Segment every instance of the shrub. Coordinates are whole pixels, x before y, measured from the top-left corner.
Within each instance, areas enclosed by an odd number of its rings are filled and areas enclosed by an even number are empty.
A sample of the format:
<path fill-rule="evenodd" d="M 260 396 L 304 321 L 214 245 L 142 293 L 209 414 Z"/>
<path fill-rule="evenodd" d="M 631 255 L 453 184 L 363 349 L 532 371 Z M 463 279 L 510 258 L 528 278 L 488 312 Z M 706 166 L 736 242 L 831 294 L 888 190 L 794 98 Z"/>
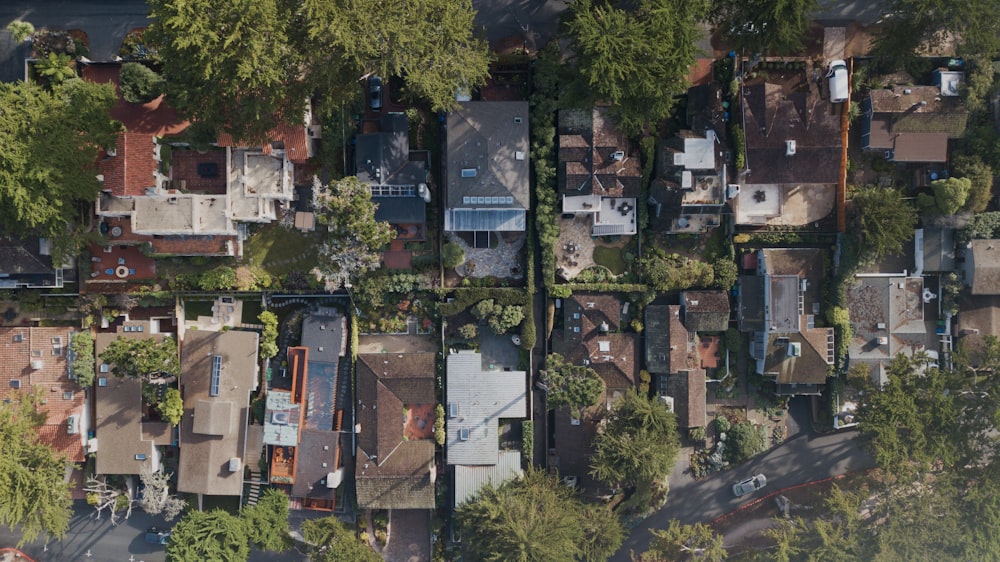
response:
<path fill-rule="evenodd" d="M 525 350 L 530 351 L 535 346 L 537 338 L 535 324 L 534 311 L 531 304 L 523 305 L 524 312 L 524 321 L 521 330 L 521 348 Z"/>
<path fill-rule="evenodd" d="M 724 416 L 721 415 L 715 418 L 716 430 L 720 433 L 725 433 L 729 431 L 731 427 L 729 420 Z"/>
<path fill-rule="evenodd" d="M 437 404 L 435 408 L 434 435 L 436 444 L 439 446 L 444 446 L 446 441 L 445 418 L 445 412 L 443 407 L 441 404 Z"/>
<path fill-rule="evenodd" d="M 522 456 L 528 466 L 532 466 L 533 460 L 534 436 L 534 426 L 533 421 L 527 420 L 522 423 Z"/>
<path fill-rule="evenodd" d="M 81 332 L 74 333 L 71 340 L 71 349 L 73 356 L 72 367 L 73 373 L 77 380 L 77 384 L 84 388 L 90 387 L 93 383 L 95 376 L 95 361 L 94 340 L 89 330 Z"/>
<path fill-rule="evenodd" d="M 9 23 L 6 28 L 15 43 L 21 43 L 35 33 L 35 28 L 31 22 L 15 20 Z"/>
<path fill-rule="evenodd" d="M 689 439 L 694 442 L 702 443 L 707 439 L 706 430 L 704 427 L 697 427 L 689 430 Z"/>
<path fill-rule="evenodd" d="M 141 104 L 148 103 L 163 94 L 165 87 L 165 80 L 155 72 L 143 64 L 134 62 L 129 62 L 122 65 L 120 73 L 120 87 L 123 97 L 127 102 Z"/>
<path fill-rule="evenodd" d="M 460 336 L 466 339 L 475 339 L 478 335 L 478 328 L 475 324 L 469 323 L 458 328 L 458 332 Z"/>
<path fill-rule="evenodd" d="M 198 285 L 202 290 L 211 291 L 231 289 L 236 285 L 237 279 L 236 271 L 232 268 L 228 266 L 220 266 L 201 274 L 198 280 Z"/>
<path fill-rule="evenodd" d="M 735 167 L 737 171 L 743 170 L 745 166 L 745 156 L 744 149 L 745 139 L 743 131 L 738 125 L 733 125 L 731 133 L 731 144 L 735 152 Z"/>
<path fill-rule="evenodd" d="M 649 391 L 651 380 L 651 374 L 646 370 L 640 370 L 639 375 L 639 392 L 646 395 Z"/>
<path fill-rule="evenodd" d="M 462 264 L 466 260 L 464 251 L 460 245 L 454 242 L 447 242 L 442 249 L 442 264 L 445 268 L 452 269 Z"/>
<path fill-rule="evenodd" d="M 763 451 L 766 446 L 766 436 L 762 427 L 758 427 L 747 421 L 741 421 L 733 425 L 727 433 L 727 445 L 725 451 L 726 458 L 733 464 L 742 462 Z"/>

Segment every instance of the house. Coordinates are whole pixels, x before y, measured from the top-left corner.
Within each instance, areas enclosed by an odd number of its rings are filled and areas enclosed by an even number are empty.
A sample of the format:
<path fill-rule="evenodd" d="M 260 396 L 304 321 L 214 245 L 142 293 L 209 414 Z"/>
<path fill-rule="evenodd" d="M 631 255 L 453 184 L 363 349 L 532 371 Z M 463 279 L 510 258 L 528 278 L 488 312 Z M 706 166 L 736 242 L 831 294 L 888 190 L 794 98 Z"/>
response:
<path fill-rule="evenodd" d="M 311 113 L 306 109 L 302 124 L 279 126 L 268 135 L 271 142 L 259 146 L 240 142 L 225 134 L 220 135 L 213 147 L 196 150 L 179 137 L 190 125 L 160 98 L 146 104 L 128 103 L 120 95 L 111 116 L 123 123 L 126 132 L 119 134 L 115 147 L 102 151 L 98 163 L 103 189 L 96 206 L 96 213 L 101 219 L 101 228 L 115 244 L 147 244 L 153 255 L 233 256 L 241 254 L 245 230 L 243 223 L 265 223 L 277 219 L 293 199 L 297 165 L 302 167 L 313 152 Z M 83 67 L 84 80 L 118 85 L 120 65 L 91 63 Z"/>
<path fill-rule="evenodd" d="M 78 385 L 71 370 L 70 343 L 74 330 L 67 327 L 1 327 L 0 332 L 0 398 L 6 402 L 16 401 L 21 393 L 40 392 L 39 413 L 44 413 L 44 423 L 37 429 L 40 442 L 50 446 L 70 463 L 82 463 L 85 459 L 85 445 L 90 426 L 89 390 Z"/>
<path fill-rule="evenodd" d="M 924 272 L 955 272 L 955 229 L 940 227 L 928 227 L 915 230 L 915 252 L 916 270 L 915 275 L 919 275 Z"/>
<path fill-rule="evenodd" d="M 808 92 L 785 92 L 779 84 L 762 83 L 744 87 L 741 105 L 744 126 L 746 167 L 732 183 L 737 183 L 734 211 L 736 224 L 756 226 L 770 225 L 801 226 L 815 222 L 832 212 L 842 161 L 842 142 L 839 112 L 832 110 L 828 101 L 821 98 L 814 84 Z"/>
<path fill-rule="evenodd" d="M 245 331 L 196 331 L 187 331 L 181 344 L 181 392 L 185 410 L 180 425 L 180 455 L 177 477 L 177 491 L 198 494 L 200 504 L 202 495 L 242 496 L 244 467 L 246 463 L 247 435 L 250 395 L 258 387 L 258 333 Z"/>
<path fill-rule="evenodd" d="M 1000 240 L 972 240 L 968 245 L 965 255 L 965 282 L 970 286 L 972 295 L 1000 295 Z"/>
<path fill-rule="evenodd" d="M 717 81 L 689 88 L 687 96 L 687 129 L 677 132 L 674 137 L 661 141 L 658 145 L 655 166 L 655 178 L 650 186 L 648 202 L 650 209 L 649 218 L 651 226 L 655 231 L 671 233 L 692 233 L 705 232 L 720 225 L 725 204 L 729 197 L 726 161 L 728 149 L 726 114 L 722 99 L 722 86 Z"/>
<path fill-rule="evenodd" d="M 944 163 L 948 161 L 948 140 L 962 137 L 966 128 L 968 113 L 959 95 L 959 85 L 962 80 L 962 73 L 945 71 L 940 69 L 935 72 L 935 85 L 898 86 L 888 89 L 873 89 L 862 103 L 862 148 L 867 151 L 876 151 L 885 155 L 886 160 L 904 163 Z"/>
<path fill-rule="evenodd" d="M 751 333 L 750 356 L 755 360 L 757 373 L 769 378 L 776 384 L 776 394 L 784 395 L 819 394 L 834 362 L 834 328 L 816 327 L 815 318 L 820 312 L 820 288 L 826 276 L 823 252 L 817 249 L 795 248 L 791 249 L 766 249 L 758 251 L 756 276 L 740 276 L 739 286 L 738 314 L 740 330 Z"/>
<path fill-rule="evenodd" d="M 576 293 L 563 301 L 564 329 L 552 337 L 552 351 L 561 355 L 569 364 L 590 366 L 604 381 L 605 389 L 597 405 L 583 412 L 580 419 L 572 417 L 567 409 L 560 409 L 555 413 L 554 432 L 555 458 L 550 459 L 549 467 L 557 467 L 561 474 L 574 478 L 581 488 L 590 492 L 599 492 L 599 484 L 589 476 L 589 462 L 593 452 L 591 446 L 601 412 L 607 411 L 615 401 L 635 385 L 639 373 L 638 334 L 621 333 L 623 302 L 614 294 Z"/>
<path fill-rule="evenodd" d="M 728 329 L 730 317 L 730 304 L 728 294 L 721 290 L 702 290 L 700 291 L 683 291 L 680 296 L 684 326 L 692 332 L 723 332 Z"/>
<path fill-rule="evenodd" d="M 713 303 L 716 291 L 687 291 L 682 294 L 682 302 L 688 301 L 686 306 L 690 317 L 686 318 L 685 305 L 650 305 L 646 307 L 644 336 L 646 367 L 655 378 L 658 396 L 669 397 L 682 427 L 703 427 L 705 423 L 706 401 L 706 369 L 716 369 L 719 365 L 717 355 L 719 344 L 719 337 L 698 335 L 697 330 L 718 327 L 719 319 L 711 317 L 719 313 L 707 311 L 719 307 L 719 303 Z M 728 298 L 725 298 L 725 324 L 728 325 Z M 699 307 L 705 308 L 703 313 L 696 312 Z M 706 293 L 705 298 L 700 298 L 699 293 Z"/>
<path fill-rule="evenodd" d="M 444 172 L 445 198 L 444 231 L 449 232 L 526 231 L 526 212 L 530 205 L 529 182 L 529 153 L 528 102 L 475 101 L 459 103 L 459 108 L 447 115 L 445 139 L 446 163 Z"/>
<path fill-rule="evenodd" d="M 878 275 L 874 276 L 855 275 L 855 281 L 847 290 L 847 303 L 853 335 L 849 345 L 849 358 L 852 365 L 865 364 L 869 366 L 873 382 L 880 385 L 886 383 L 886 370 L 893 357 L 901 354 L 912 357 L 916 353 L 925 350 L 927 332 L 924 320 L 924 303 L 931 300 L 924 295 L 931 292 L 924 288 L 923 277 L 893 276 Z"/>
<path fill-rule="evenodd" d="M 431 509 L 435 507 L 434 483 L 436 478 L 434 460 L 435 444 L 433 440 L 434 411 L 437 400 L 435 389 L 435 353 L 387 353 L 383 354 L 360 354 L 357 359 L 356 406 L 357 428 L 356 484 L 358 505 L 364 509 Z"/>
<path fill-rule="evenodd" d="M 158 472 L 161 464 L 161 447 L 172 445 L 175 437 L 173 429 L 168 422 L 144 420 L 142 400 L 142 380 L 130 377 L 116 377 L 111 374 L 113 365 L 102 362 L 100 356 L 112 342 L 119 338 L 134 339 L 150 338 L 160 340 L 165 335 L 125 330 L 125 326 L 119 326 L 117 332 L 100 332 L 95 337 L 96 384 L 94 391 L 96 427 L 95 437 L 91 442 L 91 452 L 96 452 L 95 473 L 101 475 L 115 474 L 126 475 L 139 475 L 144 467 Z"/>
<path fill-rule="evenodd" d="M 593 220 L 592 236 L 637 234 L 636 202 L 641 190 L 642 170 L 636 150 L 612 122 L 608 108 L 595 108 L 591 110 L 567 109 L 559 112 L 558 188 L 562 201 L 562 212 L 575 215 L 589 215 Z"/>
<path fill-rule="evenodd" d="M 54 264 L 51 254 L 53 244 L 45 238 L 33 237 L 24 238 L 9 236 L 0 236 L 0 289 L 37 288 L 63 288 L 65 282 L 76 282 L 75 260 L 71 258 L 68 264 Z"/>
<path fill-rule="evenodd" d="M 426 151 L 411 151 L 409 147 L 409 125 L 407 116 L 402 113 L 387 112 L 379 118 L 378 130 L 357 135 L 355 149 L 355 168 L 358 179 L 368 185 L 373 201 L 377 206 L 375 220 L 388 222 L 396 227 L 399 235 L 411 240 L 425 240 L 426 204 L 430 198 L 427 184 L 428 164 Z"/>
<path fill-rule="evenodd" d="M 957 319 L 958 350 L 965 355 L 972 368 L 985 367 L 986 343 L 987 338 L 1000 334 L 1000 295 L 973 295 L 963 294 L 959 304 L 959 312 Z"/>
<path fill-rule="evenodd" d="M 521 474 L 521 452 L 500 449 L 500 419 L 522 419 L 528 417 L 527 380 L 525 371 L 511 371 L 492 369 L 485 365 L 482 354 L 468 350 L 461 350 L 447 356 L 446 456 L 448 465 L 453 466 L 455 471 L 455 506 L 460 505 L 478 493 L 487 481 L 497 486 Z"/>

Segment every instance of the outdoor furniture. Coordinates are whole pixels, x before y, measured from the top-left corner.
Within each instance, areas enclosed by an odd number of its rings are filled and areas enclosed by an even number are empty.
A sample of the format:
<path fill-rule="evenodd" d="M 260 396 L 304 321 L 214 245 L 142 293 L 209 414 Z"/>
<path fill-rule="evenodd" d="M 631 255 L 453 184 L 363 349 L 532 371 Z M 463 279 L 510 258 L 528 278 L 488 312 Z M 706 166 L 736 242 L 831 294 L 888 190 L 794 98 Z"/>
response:
<path fill-rule="evenodd" d="M 123 278 L 127 277 L 129 273 L 129 269 L 123 265 L 121 265 L 116 268 L 114 272 L 115 276 L 119 278 Z"/>
<path fill-rule="evenodd" d="M 104 271 L 104 273 L 107 275 L 114 275 L 115 273 L 114 269 L 109 268 Z"/>
<path fill-rule="evenodd" d="M 119 257 L 118 260 L 118 265 L 125 265 L 126 263 L 126 261 L 124 257 Z"/>
<path fill-rule="evenodd" d="M 136 274 L 135 269 L 129 268 L 129 275 L 134 275 Z"/>
<path fill-rule="evenodd" d="M 227 306 L 227 312 L 232 313 L 235 311 L 235 307 L 233 306 Z"/>
<path fill-rule="evenodd" d="M 92 262 L 101 262 L 102 260 L 102 258 L 98 257 L 92 257 Z"/>
<path fill-rule="evenodd" d="M 95 271 L 90 274 L 90 275 L 92 278 L 96 277 L 100 275 L 100 271 Z"/>

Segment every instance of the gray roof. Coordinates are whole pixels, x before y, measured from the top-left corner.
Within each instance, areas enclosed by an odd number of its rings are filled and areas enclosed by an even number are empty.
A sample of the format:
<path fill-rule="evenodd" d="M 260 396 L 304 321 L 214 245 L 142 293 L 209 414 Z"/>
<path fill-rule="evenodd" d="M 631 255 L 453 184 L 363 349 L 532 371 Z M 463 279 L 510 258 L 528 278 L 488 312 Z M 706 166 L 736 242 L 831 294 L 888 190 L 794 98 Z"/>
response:
<path fill-rule="evenodd" d="M 380 119 L 380 131 L 373 133 L 361 134 L 356 137 L 355 154 L 355 167 L 357 176 L 360 181 L 371 186 L 412 187 L 414 195 L 381 197 L 373 195 L 373 199 L 379 206 L 376 212 L 376 219 L 394 224 L 423 224 L 425 220 L 425 201 L 414 193 L 416 186 L 427 179 L 426 159 L 410 158 L 407 116 L 402 113 L 387 113 Z"/>
<path fill-rule="evenodd" d="M 459 108 L 447 115 L 446 146 L 447 161 L 446 172 L 446 208 L 481 208 L 485 205 L 502 205 L 506 208 L 526 210 L 530 206 L 529 185 L 529 135 L 528 120 L 529 108 L 527 102 L 478 101 L 461 103 Z M 511 197 L 512 203 L 501 202 L 491 199 L 485 204 L 482 197 Z"/>
<path fill-rule="evenodd" d="M 378 221 L 384 221 L 394 224 L 424 224 L 426 215 L 426 204 L 422 198 L 418 196 L 410 197 L 373 197 L 372 202 L 377 205 L 374 218 Z"/>
<path fill-rule="evenodd" d="M 183 492 L 216 495 L 240 496 L 242 492 L 243 472 L 250 395 L 257 385 L 257 364 L 258 336 L 257 332 L 239 331 L 214 332 L 206 331 L 188 331 L 181 345 L 181 388 L 184 404 L 184 413 L 180 427 L 180 460 L 178 468 L 178 490 Z M 211 375 L 214 356 L 222 356 L 220 381 L 217 396 L 211 396 Z M 238 470 L 230 472 L 230 460 L 236 458 L 242 461 Z"/>
<path fill-rule="evenodd" d="M 849 347 L 850 360 L 888 361 L 900 353 L 911 355 L 925 347 L 926 327 L 924 321 L 922 296 L 923 288 L 923 277 L 857 277 L 854 284 L 847 288 L 847 307 L 849 311 L 853 334 Z"/>
<path fill-rule="evenodd" d="M 923 233 L 923 271 L 932 272 L 942 272 L 955 271 L 955 250 L 954 229 L 948 228 L 924 228 Z"/>
<path fill-rule="evenodd" d="M 455 466 L 455 493 L 454 506 L 457 507 L 470 500 L 487 485 L 496 488 L 523 475 L 521 456 L 520 451 L 500 451 L 496 464 L 492 465 L 470 466 L 459 465 Z"/>
<path fill-rule="evenodd" d="M 347 335 L 346 324 L 346 318 L 337 310 L 330 308 L 321 308 L 317 312 L 308 315 L 303 319 L 301 345 L 309 348 L 309 361 L 337 363 L 340 357 L 345 355 L 347 347 L 346 339 Z"/>
<path fill-rule="evenodd" d="M 0 280 L 0 287 L 11 288 L 20 287 L 37 287 L 60 286 L 59 279 L 49 256 L 40 254 L 41 242 L 39 238 L 24 239 L 0 237 L 0 274 L 4 274 Z"/>
<path fill-rule="evenodd" d="M 741 331 L 747 332 L 760 331 L 764 330 L 764 318 L 765 280 L 763 276 L 751 275 L 739 276 L 738 315 Z"/>
<path fill-rule="evenodd" d="M 292 496 L 297 498 L 334 499 L 335 489 L 328 484 L 338 484 L 338 476 L 330 477 L 341 467 L 337 467 L 339 440 L 339 432 L 317 430 L 304 428 L 301 432 L 300 441 L 296 449 L 296 468 L 295 481 L 292 487 Z"/>
<path fill-rule="evenodd" d="M 669 354 L 665 351 L 670 347 L 670 333 L 669 329 L 670 319 L 670 307 L 665 305 L 648 305 L 645 309 L 644 315 L 645 319 L 645 327 L 644 332 L 646 368 L 652 373 L 670 373 L 670 368 Z"/>
<path fill-rule="evenodd" d="M 272 390 L 267 393 L 263 431 L 263 438 L 265 445 L 296 446 L 299 433 L 299 426 L 302 414 L 300 405 L 293 402 L 291 392 L 279 390 Z"/>
<path fill-rule="evenodd" d="M 447 440 L 446 452 L 448 464 L 475 465 L 488 465 L 497 463 L 499 450 L 499 418 L 525 418 L 528 414 L 526 379 L 524 371 L 484 371 L 480 354 L 472 351 L 463 350 L 447 356 L 447 393 L 446 420 Z M 451 416 L 452 407 L 457 408 L 457 415 Z"/>
<path fill-rule="evenodd" d="M 684 325 L 689 331 L 698 332 L 717 332 L 724 331 L 729 327 L 730 309 L 729 297 L 726 291 L 720 290 L 704 290 L 700 291 L 683 291 L 680 296 L 684 311 Z"/>

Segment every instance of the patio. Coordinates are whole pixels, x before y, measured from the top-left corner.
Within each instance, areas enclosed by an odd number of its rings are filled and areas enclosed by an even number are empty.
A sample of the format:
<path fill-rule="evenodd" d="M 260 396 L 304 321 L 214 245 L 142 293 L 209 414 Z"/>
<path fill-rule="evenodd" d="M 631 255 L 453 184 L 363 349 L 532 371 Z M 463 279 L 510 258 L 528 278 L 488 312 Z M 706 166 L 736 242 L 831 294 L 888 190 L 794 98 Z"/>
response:
<path fill-rule="evenodd" d="M 577 216 L 572 219 L 560 219 L 560 235 L 555 248 L 557 263 L 557 274 L 567 280 L 571 280 L 582 271 L 596 265 L 593 259 L 594 241 L 591 235 L 592 221 L 590 216 Z"/>
<path fill-rule="evenodd" d="M 135 280 L 150 280 L 156 278 L 156 269 L 155 260 L 142 254 L 137 246 L 91 246 L 91 271 L 88 281 L 93 282 L 118 282 L 123 283 Z"/>
<path fill-rule="evenodd" d="M 185 326 L 191 328 L 195 328 L 200 330 L 219 331 L 225 326 L 232 328 L 236 328 L 242 326 L 242 311 L 243 305 L 242 301 L 229 297 L 218 297 L 212 304 L 211 308 L 212 316 L 198 315 L 194 321 L 185 321 Z"/>

